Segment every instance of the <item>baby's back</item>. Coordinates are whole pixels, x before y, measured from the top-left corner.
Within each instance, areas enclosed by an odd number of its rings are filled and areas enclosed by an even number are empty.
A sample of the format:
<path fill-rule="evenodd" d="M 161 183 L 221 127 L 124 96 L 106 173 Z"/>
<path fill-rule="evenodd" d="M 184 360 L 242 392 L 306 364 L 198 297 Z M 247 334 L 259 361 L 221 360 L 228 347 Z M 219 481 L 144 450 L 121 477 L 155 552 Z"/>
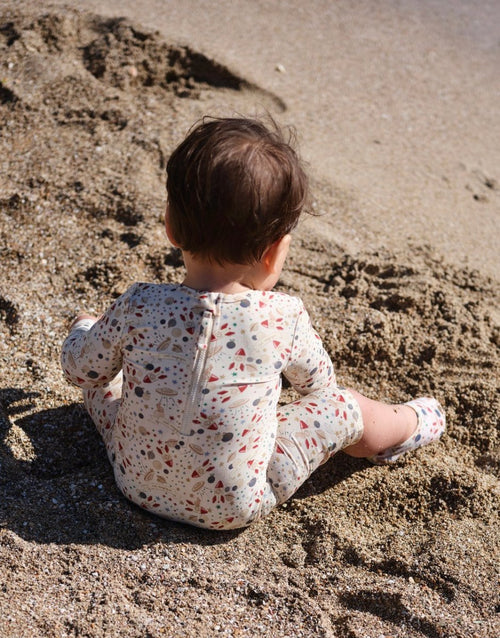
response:
<path fill-rule="evenodd" d="M 203 293 L 178 285 L 136 284 L 131 294 L 122 339 L 123 363 L 123 397 L 115 429 L 115 473 L 120 487 L 131 500 L 165 517 L 210 527 L 219 520 L 235 519 L 243 515 L 250 520 L 259 511 L 266 486 L 266 472 L 276 433 L 276 409 L 281 386 L 281 374 L 290 356 L 300 304 L 296 298 L 273 292 L 251 291 L 235 294 Z"/>

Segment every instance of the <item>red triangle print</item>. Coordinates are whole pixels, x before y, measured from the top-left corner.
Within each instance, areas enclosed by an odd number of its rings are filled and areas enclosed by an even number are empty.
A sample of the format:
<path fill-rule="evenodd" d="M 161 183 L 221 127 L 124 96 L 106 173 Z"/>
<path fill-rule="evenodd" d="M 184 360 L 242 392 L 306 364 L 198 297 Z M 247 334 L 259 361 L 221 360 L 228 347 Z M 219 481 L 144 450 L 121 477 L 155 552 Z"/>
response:
<path fill-rule="evenodd" d="M 280 447 L 282 446 L 277 445 L 276 450 L 277 453 L 280 454 L 284 454 L 284 450 Z"/>
<path fill-rule="evenodd" d="M 308 424 L 301 420 L 300 421 L 300 425 L 301 429 L 307 429 L 309 428 Z"/>
<path fill-rule="evenodd" d="M 242 385 L 238 387 L 238 388 L 240 392 L 244 392 L 247 389 L 248 385 Z"/>
<path fill-rule="evenodd" d="M 209 378 L 209 382 L 214 382 L 219 380 L 219 377 L 215 376 L 217 375 L 211 374 Z"/>
<path fill-rule="evenodd" d="M 240 348 L 236 353 L 236 355 L 241 356 L 245 356 L 246 354 L 244 349 L 242 348 Z"/>

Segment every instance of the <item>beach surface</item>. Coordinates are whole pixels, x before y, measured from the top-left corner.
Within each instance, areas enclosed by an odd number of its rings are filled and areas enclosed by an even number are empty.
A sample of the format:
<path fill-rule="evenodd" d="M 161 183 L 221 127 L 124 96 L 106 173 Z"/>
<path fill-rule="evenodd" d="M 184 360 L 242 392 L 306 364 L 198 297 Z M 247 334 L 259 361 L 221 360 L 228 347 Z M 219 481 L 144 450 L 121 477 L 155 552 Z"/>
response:
<path fill-rule="evenodd" d="M 499 568 L 500 560 L 499 489 L 500 337 L 499 225 L 500 215 L 500 6 L 491 0 L 482 3 L 378 0 L 374 2 L 224 1 L 220 2 L 143 0 L 31 3 L 0 1 L 0 637 L 88 637 L 237 636 L 373 638 L 497 638 L 500 634 Z M 312 213 L 299 224 L 278 289 L 301 296 L 334 362 L 340 382 L 376 398 L 398 403 L 419 395 L 435 395 L 445 406 L 449 425 L 443 440 L 388 468 L 338 454 L 313 475 L 290 501 L 250 528 L 236 532 L 209 532 L 155 518 L 126 501 L 119 493 L 102 444 L 82 406 L 80 393 L 62 379 L 58 355 L 72 317 L 82 309 L 100 313 L 134 281 L 182 281 L 183 262 L 164 237 L 165 165 L 171 151 L 200 116 L 271 114 L 281 125 L 294 127 L 312 179 Z"/>

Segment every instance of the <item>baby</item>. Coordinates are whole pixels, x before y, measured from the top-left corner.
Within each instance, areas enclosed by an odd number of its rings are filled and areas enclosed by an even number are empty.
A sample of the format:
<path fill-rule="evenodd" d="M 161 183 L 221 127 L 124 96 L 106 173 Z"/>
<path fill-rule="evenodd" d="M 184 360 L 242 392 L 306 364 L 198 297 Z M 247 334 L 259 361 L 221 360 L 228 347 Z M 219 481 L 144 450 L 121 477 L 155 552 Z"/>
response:
<path fill-rule="evenodd" d="M 187 273 L 182 284 L 135 283 L 99 318 L 84 314 L 77 317 L 61 350 L 65 377 L 83 389 L 83 400 L 105 443 L 120 491 L 131 501 L 163 517 L 210 529 L 230 529 L 248 525 L 290 498 L 311 473 L 339 450 L 356 457 L 366 457 L 376 463 L 393 463 L 404 453 L 439 439 L 445 428 L 445 417 L 436 399 L 422 398 L 400 405 L 386 405 L 337 385 L 333 365 L 300 299 L 272 290 L 281 273 L 291 239 L 308 194 L 308 182 L 300 160 L 277 127 L 268 128 L 259 121 L 241 118 L 203 119 L 174 151 L 168 162 L 166 230 L 170 242 L 181 249 Z M 278 409 L 282 374 L 302 397 Z"/>

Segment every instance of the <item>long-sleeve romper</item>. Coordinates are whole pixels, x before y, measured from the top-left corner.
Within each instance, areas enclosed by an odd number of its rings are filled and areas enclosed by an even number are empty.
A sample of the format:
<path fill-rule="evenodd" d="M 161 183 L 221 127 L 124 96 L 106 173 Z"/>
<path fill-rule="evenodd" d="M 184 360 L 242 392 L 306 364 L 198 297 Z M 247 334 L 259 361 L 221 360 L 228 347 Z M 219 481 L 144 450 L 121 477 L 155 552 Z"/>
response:
<path fill-rule="evenodd" d="M 66 378 L 83 389 L 84 403 L 104 440 L 119 488 L 127 498 L 160 516 L 206 528 L 226 529 L 244 526 L 268 513 L 274 506 L 287 500 L 318 466 L 339 450 L 355 443 L 362 437 L 363 425 L 359 406 L 350 392 L 337 386 L 332 364 L 299 298 L 277 292 L 251 291 L 234 294 L 200 292 L 181 285 L 137 283 L 121 296 L 94 325 L 84 320 L 76 324 L 63 344 L 62 363 Z M 282 373 L 302 396 L 292 403 L 278 408 Z"/>

